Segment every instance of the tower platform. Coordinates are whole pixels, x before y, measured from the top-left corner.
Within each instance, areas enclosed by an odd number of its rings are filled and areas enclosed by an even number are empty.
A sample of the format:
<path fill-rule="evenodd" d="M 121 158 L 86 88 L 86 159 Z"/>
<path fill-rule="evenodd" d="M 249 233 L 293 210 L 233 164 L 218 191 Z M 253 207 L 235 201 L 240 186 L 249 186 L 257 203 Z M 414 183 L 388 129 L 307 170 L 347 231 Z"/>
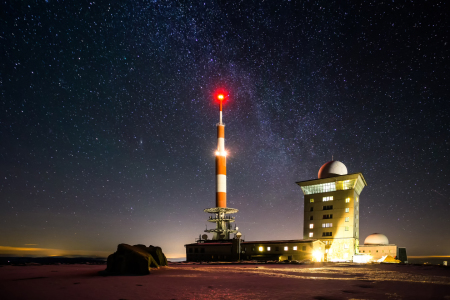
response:
<path fill-rule="evenodd" d="M 214 233 L 213 240 L 226 240 L 230 239 L 230 234 L 234 233 L 235 235 L 238 231 L 238 229 L 235 225 L 234 230 L 231 226 L 231 223 L 235 222 L 235 218 L 227 214 L 233 214 L 238 212 L 238 209 L 223 207 L 216 207 L 204 209 L 204 212 L 215 215 L 210 217 L 207 221 L 212 223 L 216 223 L 216 228 L 212 229 L 207 229 L 203 232 Z"/>

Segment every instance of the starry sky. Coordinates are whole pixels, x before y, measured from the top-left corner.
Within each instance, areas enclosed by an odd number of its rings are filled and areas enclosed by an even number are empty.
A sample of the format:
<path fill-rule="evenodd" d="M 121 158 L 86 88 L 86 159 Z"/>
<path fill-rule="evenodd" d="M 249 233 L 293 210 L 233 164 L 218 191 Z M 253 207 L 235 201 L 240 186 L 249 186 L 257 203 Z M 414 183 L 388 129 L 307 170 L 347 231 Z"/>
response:
<path fill-rule="evenodd" d="M 350 173 L 362 172 L 368 184 L 360 198 L 360 239 L 374 232 L 385 233 L 391 242 L 406 248 L 409 255 L 450 255 L 449 142 L 449 13 L 441 1 L 150 1 L 72 2 L 50 0 L 46 1 L 1 1 L 0 18 L 0 250 L 25 256 L 28 248 L 52 250 L 52 256 L 68 252 L 107 256 L 119 243 L 160 245 L 168 257 L 185 256 L 184 244 L 193 242 L 205 228 L 208 216 L 203 209 L 215 206 L 215 172 L 216 124 L 219 119 L 218 106 L 212 97 L 219 87 L 228 91 L 223 117 L 226 128 L 228 206 L 239 209 L 236 222 L 245 240 L 300 239 L 303 235 L 303 192 L 294 182 L 317 178 L 318 169 L 333 158 L 344 163 Z"/>

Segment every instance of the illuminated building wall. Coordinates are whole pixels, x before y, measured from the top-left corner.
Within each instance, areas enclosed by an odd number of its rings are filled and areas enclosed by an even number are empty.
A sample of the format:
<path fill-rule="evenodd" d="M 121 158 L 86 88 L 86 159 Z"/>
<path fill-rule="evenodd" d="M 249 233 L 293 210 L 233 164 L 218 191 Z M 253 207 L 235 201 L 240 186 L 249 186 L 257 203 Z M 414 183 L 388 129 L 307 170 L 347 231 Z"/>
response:
<path fill-rule="evenodd" d="M 320 262 L 324 260 L 324 251 L 325 246 L 322 241 L 310 239 L 303 240 L 259 241 L 250 241 L 248 242 L 236 239 L 224 242 L 211 240 L 204 240 L 194 243 L 185 245 L 186 249 L 186 257 L 187 261 L 227 261 L 248 260 L 258 260 L 265 261 L 270 260 L 281 261 L 288 260 L 290 261 L 295 260 L 299 261 L 310 260 L 316 262 Z"/>
<path fill-rule="evenodd" d="M 383 257 L 384 256 L 389 255 L 393 257 L 397 257 L 397 253 L 398 249 L 397 245 L 391 244 L 393 245 L 360 245 L 359 248 L 359 253 L 364 254 L 370 255 L 371 256 L 371 260 L 377 260 Z"/>
<path fill-rule="evenodd" d="M 304 224 L 303 239 L 318 239 L 325 243 L 325 260 L 332 261 L 352 260 L 353 255 L 358 251 L 359 241 L 359 214 L 360 194 L 363 188 L 367 185 L 362 173 L 348 174 L 344 165 L 345 170 L 343 175 L 337 174 L 326 174 L 321 178 L 307 181 L 297 182 L 304 194 Z"/>

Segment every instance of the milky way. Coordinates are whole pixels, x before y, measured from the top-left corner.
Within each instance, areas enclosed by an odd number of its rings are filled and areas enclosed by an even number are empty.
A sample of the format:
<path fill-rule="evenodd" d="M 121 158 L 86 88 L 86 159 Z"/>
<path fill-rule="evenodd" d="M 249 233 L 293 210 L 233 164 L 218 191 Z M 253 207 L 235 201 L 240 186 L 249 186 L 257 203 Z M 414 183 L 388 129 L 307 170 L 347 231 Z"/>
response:
<path fill-rule="evenodd" d="M 20 247 L 30 243 L 45 248 L 77 249 L 113 252 L 120 242 L 160 245 L 169 256 L 184 255 L 184 244 L 192 242 L 204 230 L 208 216 L 202 210 L 215 204 L 214 150 L 218 108 L 212 96 L 216 88 L 225 88 L 229 96 L 224 105 L 228 159 L 228 206 L 239 209 L 236 220 L 245 240 L 302 238 L 303 210 L 302 191 L 294 182 L 316 178 L 320 166 L 333 158 L 345 163 L 350 173 L 362 172 L 368 184 L 361 194 L 361 239 L 373 232 L 384 232 L 391 242 L 408 249 L 409 254 L 449 254 L 450 240 L 442 230 L 449 227 L 449 67 L 449 14 L 440 2 L 366 1 L 362 4 L 346 4 L 341 1 L 234 1 L 177 2 L 173 1 L 124 1 L 80 3 L 76 5 L 50 1 L 6 1 L 1 4 L 0 67 L 1 112 L 0 119 L 0 245 Z"/>

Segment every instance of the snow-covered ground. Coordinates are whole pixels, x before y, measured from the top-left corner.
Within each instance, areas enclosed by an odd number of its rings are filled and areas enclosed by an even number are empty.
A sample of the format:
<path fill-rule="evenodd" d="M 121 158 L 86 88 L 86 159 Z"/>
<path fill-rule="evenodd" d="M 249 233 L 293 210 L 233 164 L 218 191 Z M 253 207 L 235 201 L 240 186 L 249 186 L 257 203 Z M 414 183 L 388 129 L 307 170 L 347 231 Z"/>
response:
<path fill-rule="evenodd" d="M 450 299 L 450 267 L 387 264 L 369 265 L 320 263 L 307 265 L 257 264 L 226 264 L 218 265 L 171 263 L 168 267 L 152 270 L 151 274 L 146 276 L 100 276 L 98 272 L 105 269 L 105 265 L 59 265 L 5 266 L 0 267 L 0 299 L 61 299 L 65 300 L 78 299 L 216 299 L 369 299 Z"/>

